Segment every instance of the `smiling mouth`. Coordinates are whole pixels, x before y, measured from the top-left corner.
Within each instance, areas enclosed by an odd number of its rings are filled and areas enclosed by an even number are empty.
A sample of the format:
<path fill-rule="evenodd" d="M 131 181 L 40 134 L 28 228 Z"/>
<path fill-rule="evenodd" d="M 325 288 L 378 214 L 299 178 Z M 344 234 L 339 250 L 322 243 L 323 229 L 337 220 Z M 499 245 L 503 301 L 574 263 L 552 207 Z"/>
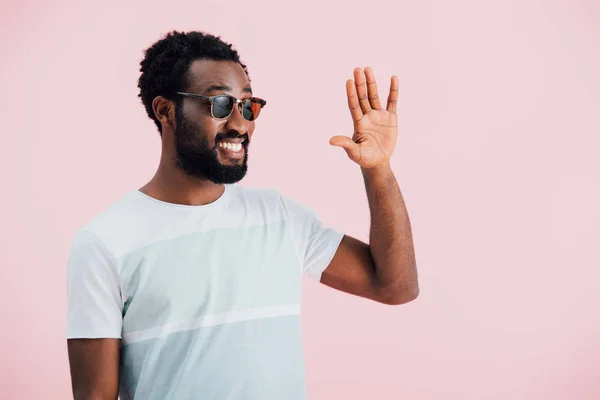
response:
<path fill-rule="evenodd" d="M 217 143 L 217 147 L 219 148 L 219 152 L 226 157 L 232 159 L 238 159 L 243 158 L 245 153 L 244 140 L 240 139 L 226 139 Z"/>

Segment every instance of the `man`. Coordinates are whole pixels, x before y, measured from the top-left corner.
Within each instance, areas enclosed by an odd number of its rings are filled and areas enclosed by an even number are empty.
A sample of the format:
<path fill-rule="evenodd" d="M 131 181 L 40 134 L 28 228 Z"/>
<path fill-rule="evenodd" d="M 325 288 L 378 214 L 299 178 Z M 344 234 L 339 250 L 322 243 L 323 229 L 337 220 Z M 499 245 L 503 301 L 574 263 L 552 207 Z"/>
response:
<path fill-rule="evenodd" d="M 355 81 L 347 81 L 348 102 L 355 129 L 353 137 L 334 136 L 329 143 L 344 148 L 350 159 L 362 168 L 371 214 L 370 245 L 323 226 L 311 210 L 273 190 L 249 189 L 237 184 L 246 174 L 248 155 L 257 117 L 267 102 L 253 95 L 247 71 L 233 47 L 214 36 L 197 32 L 172 32 L 149 48 L 141 65 L 140 96 L 150 118 L 154 119 L 162 138 L 162 155 L 156 175 L 142 188 L 128 193 L 85 226 L 76 234 L 68 263 L 68 350 L 75 399 L 193 399 L 228 399 L 293 400 L 306 398 L 300 319 L 301 278 L 302 273 L 333 288 L 389 305 L 405 304 L 418 296 L 417 274 L 409 218 L 389 162 L 397 137 L 396 106 L 399 82 L 394 76 L 385 110 L 379 98 L 372 70 L 354 70 Z"/>

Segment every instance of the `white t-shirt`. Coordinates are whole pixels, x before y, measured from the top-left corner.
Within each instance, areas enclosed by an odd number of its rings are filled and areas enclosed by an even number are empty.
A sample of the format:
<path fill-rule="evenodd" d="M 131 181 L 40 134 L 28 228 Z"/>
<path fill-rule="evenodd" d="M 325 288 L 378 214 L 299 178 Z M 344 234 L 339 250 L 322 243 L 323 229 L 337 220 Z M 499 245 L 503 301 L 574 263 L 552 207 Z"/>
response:
<path fill-rule="evenodd" d="M 128 193 L 96 217 L 76 234 L 68 261 L 68 299 L 67 338 L 121 338 L 120 400 L 254 399 L 259 400 L 280 399 L 293 400 L 306 398 L 305 376 L 301 337 L 300 310 L 302 273 L 318 281 L 334 255 L 343 235 L 322 225 L 315 212 L 284 196 L 276 190 L 252 189 L 236 184 L 225 186 L 225 193 L 213 203 L 202 206 L 187 206 L 161 202 L 136 190 Z"/>

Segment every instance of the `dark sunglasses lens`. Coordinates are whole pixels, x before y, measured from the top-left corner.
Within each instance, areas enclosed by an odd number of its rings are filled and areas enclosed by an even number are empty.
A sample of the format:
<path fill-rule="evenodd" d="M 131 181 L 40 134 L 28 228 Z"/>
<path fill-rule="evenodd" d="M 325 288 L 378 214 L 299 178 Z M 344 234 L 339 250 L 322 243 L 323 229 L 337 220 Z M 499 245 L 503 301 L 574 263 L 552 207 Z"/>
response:
<path fill-rule="evenodd" d="M 262 106 L 258 101 L 254 101 L 251 99 L 247 99 L 243 102 L 242 113 L 243 117 L 248 121 L 252 121 L 256 119 L 260 113 Z"/>
<path fill-rule="evenodd" d="M 212 105 L 212 113 L 215 118 L 224 118 L 228 117 L 231 113 L 233 109 L 235 103 L 233 98 L 229 96 L 218 96 L 214 98 Z"/>

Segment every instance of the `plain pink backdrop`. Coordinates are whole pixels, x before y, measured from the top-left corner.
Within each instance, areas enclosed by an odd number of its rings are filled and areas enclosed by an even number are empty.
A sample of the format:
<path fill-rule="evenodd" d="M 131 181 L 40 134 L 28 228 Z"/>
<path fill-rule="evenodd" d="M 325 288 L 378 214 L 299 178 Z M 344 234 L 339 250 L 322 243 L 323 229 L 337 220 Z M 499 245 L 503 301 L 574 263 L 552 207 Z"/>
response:
<path fill-rule="evenodd" d="M 316 210 L 327 224 L 366 241 L 369 217 L 360 171 L 341 149 L 329 147 L 328 138 L 352 129 L 343 86 L 355 66 L 372 66 L 385 94 L 392 74 L 400 77 L 400 138 L 392 161 L 412 219 L 422 293 L 414 303 L 392 308 L 338 292 L 307 280 L 303 306 L 304 338 L 310 399 L 445 399 L 544 400 L 600 398 L 600 160 L 600 3 L 590 0 L 442 1 L 234 1 L 216 2 L 182 1 L 91 2 L 30 0 L 0 3 L 1 68 L 0 203 L 2 262 L 0 273 L 0 399 L 67 399 L 71 395 L 65 338 L 65 263 L 74 231 L 126 191 L 142 186 L 153 174 L 159 158 L 160 137 L 137 97 L 138 66 L 143 50 L 169 30 L 205 30 L 234 43 L 249 66 L 255 93 L 270 102 L 257 124 L 245 186 L 276 187 Z"/>

